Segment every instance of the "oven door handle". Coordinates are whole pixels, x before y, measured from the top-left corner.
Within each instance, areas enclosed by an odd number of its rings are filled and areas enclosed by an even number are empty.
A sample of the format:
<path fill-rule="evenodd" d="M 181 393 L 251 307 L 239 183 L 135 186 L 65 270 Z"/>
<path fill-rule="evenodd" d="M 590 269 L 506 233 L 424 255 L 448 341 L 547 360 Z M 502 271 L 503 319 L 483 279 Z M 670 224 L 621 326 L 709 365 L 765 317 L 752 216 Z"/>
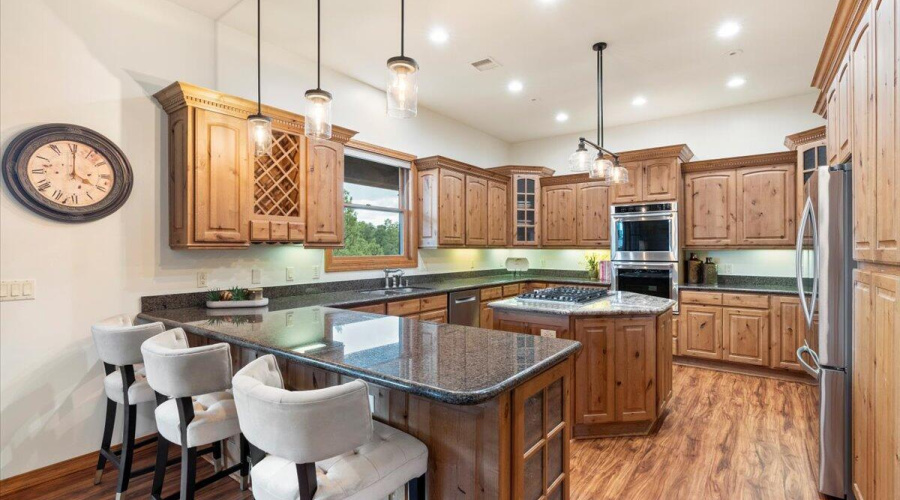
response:
<path fill-rule="evenodd" d="M 632 221 L 635 220 L 641 221 L 648 220 L 670 220 L 674 219 L 675 213 L 670 213 L 650 214 L 644 213 L 635 213 L 631 214 L 612 214 L 612 219 L 620 219 Z"/>

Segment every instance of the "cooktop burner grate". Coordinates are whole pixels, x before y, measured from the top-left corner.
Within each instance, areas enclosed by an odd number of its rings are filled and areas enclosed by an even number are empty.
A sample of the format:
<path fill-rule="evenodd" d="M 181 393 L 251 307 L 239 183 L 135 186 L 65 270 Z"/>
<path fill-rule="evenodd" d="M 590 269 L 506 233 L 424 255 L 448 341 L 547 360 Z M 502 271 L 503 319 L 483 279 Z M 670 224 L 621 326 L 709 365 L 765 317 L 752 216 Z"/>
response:
<path fill-rule="evenodd" d="M 519 295 L 518 299 L 526 301 L 541 301 L 554 302 L 577 303 L 583 303 L 588 302 L 602 298 L 609 294 L 609 290 L 572 287 L 558 287 L 554 288 L 540 289 Z"/>

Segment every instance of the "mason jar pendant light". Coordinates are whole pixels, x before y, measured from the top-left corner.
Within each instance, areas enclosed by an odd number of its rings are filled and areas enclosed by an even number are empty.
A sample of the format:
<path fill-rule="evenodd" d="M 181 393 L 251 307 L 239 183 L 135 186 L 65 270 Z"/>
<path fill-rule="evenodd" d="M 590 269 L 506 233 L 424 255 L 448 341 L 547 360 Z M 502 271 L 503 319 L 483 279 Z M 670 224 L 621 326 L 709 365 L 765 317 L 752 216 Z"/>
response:
<path fill-rule="evenodd" d="M 258 95 L 258 106 L 257 113 L 249 116 L 248 121 L 249 132 L 254 148 L 254 156 L 259 157 L 271 154 L 273 145 L 272 124 L 272 118 L 262 114 L 261 105 L 261 0 L 257 0 L 257 73 Z"/>
<path fill-rule="evenodd" d="M 415 60 L 404 55 L 405 43 L 405 0 L 401 0 L 401 55 L 387 60 L 387 116 L 398 118 L 411 118 L 417 116 L 418 71 L 419 67 Z"/>
<path fill-rule="evenodd" d="M 305 133 L 307 137 L 318 139 L 330 139 L 332 135 L 332 95 L 328 92 L 321 89 L 321 0 L 317 0 L 317 88 L 306 91 Z"/>
<path fill-rule="evenodd" d="M 569 158 L 570 169 L 577 173 L 589 172 L 591 178 L 596 179 L 605 184 L 628 183 L 628 170 L 620 165 L 618 155 L 604 148 L 604 119 L 603 96 L 603 64 L 602 55 L 607 46 L 606 42 L 598 42 L 593 45 L 593 49 L 597 54 L 597 143 L 592 142 L 582 137 L 575 152 Z M 597 151 L 596 157 L 586 148 L 587 144 Z"/>

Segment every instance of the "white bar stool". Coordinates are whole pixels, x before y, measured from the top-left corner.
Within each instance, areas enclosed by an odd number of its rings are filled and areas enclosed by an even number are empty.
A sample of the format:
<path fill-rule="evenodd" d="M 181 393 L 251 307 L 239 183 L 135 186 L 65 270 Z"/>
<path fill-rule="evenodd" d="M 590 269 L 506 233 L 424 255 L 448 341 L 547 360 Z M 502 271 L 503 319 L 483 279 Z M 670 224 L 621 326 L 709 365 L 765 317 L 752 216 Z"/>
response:
<path fill-rule="evenodd" d="M 176 443 L 182 446 L 180 496 L 182 500 L 192 500 L 196 490 L 204 487 L 235 472 L 241 472 L 241 489 L 245 489 L 249 470 L 248 447 L 241 433 L 233 397 L 230 391 L 232 372 L 232 363 L 229 346 L 224 343 L 190 348 L 183 329 L 177 328 L 159 334 L 145 341 L 141 347 L 144 359 L 147 381 L 156 394 L 157 405 L 155 417 L 159 434 L 154 480 L 151 489 L 151 498 L 160 499 L 165 474 L 169 443 Z M 196 461 L 198 456 L 209 452 L 216 453 L 222 441 L 240 434 L 240 462 L 229 468 L 217 471 L 211 476 L 196 482 Z M 205 449 L 198 449 L 206 445 L 212 445 Z"/>
<path fill-rule="evenodd" d="M 253 496 L 258 500 L 381 499 L 408 483 L 409 499 L 424 500 L 428 450 L 422 442 L 406 433 L 372 420 L 366 383 L 359 380 L 330 388 L 294 392 L 285 390 L 282 376 L 274 356 L 266 355 L 248 364 L 233 377 L 233 388 L 242 430 L 251 444 L 269 454 L 251 468 Z"/>
<path fill-rule="evenodd" d="M 98 322 L 91 327 L 94 343 L 105 370 L 104 386 L 107 399 L 105 423 L 95 476 L 94 484 L 99 484 L 107 461 L 111 462 L 118 470 L 117 499 L 127 490 L 131 478 L 154 471 L 152 467 L 132 471 L 133 456 L 135 448 L 136 405 L 154 401 L 154 394 L 146 380 L 140 346 L 147 339 L 166 330 L 162 323 L 134 325 L 130 316 L 118 315 Z M 123 405 L 122 447 L 118 453 L 112 452 L 110 448 L 118 404 Z M 155 439 L 141 441 L 137 447 L 152 443 Z"/>

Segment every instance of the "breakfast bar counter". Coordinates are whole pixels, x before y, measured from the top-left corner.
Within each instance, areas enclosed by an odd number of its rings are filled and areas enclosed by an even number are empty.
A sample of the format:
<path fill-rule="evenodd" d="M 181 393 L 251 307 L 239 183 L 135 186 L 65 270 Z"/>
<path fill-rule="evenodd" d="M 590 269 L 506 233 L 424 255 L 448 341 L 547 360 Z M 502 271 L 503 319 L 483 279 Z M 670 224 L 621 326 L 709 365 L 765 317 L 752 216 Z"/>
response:
<path fill-rule="evenodd" d="M 138 319 L 145 322 L 162 321 L 168 328 L 183 327 L 192 345 L 222 342 L 230 343 L 235 370 L 264 354 L 276 355 L 287 387 L 293 390 L 324 388 L 356 378 L 369 382 L 374 418 L 423 440 L 429 450 L 428 487 L 432 498 L 513 498 L 547 496 L 568 498 L 569 438 L 571 434 L 570 396 L 575 356 L 582 346 L 571 340 L 526 335 L 322 307 L 309 307 L 277 310 L 259 309 L 211 310 L 195 307 L 142 312 Z"/>

